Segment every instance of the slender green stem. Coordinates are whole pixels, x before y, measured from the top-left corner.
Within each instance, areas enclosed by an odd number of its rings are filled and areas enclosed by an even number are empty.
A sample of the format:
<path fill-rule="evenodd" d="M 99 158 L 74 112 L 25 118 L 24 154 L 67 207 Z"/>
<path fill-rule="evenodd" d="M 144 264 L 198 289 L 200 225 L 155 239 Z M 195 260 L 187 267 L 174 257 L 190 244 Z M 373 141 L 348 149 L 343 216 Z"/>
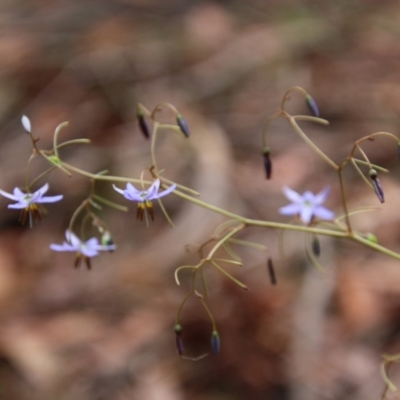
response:
<path fill-rule="evenodd" d="M 216 324 L 213 316 L 211 312 L 205 302 L 203 298 L 202 297 L 198 297 L 199 299 L 210 319 L 212 324 L 212 330 L 215 331 L 216 329 Z"/>
<path fill-rule="evenodd" d="M 61 130 L 65 127 L 69 125 L 69 122 L 67 121 L 58 125 L 55 131 L 53 138 L 53 150 L 54 154 L 57 158 L 59 157 L 58 152 L 58 144 L 57 146 L 58 141 L 58 137 Z"/>
<path fill-rule="evenodd" d="M 299 135 L 311 148 L 313 150 L 325 161 L 334 169 L 337 170 L 339 169 L 339 166 L 334 162 L 308 138 L 308 137 L 298 125 L 293 117 L 286 113 L 285 112 L 285 117 L 289 122 L 292 127 Z"/>
<path fill-rule="evenodd" d="M 362 172 L 360 168 L 359 168 L 357 164 L 352 157 L 350 160 L 352 164 L 360 176 L 368 186 L 372 189 L 373 189 L 373 187 L 372 185 L 365 176 Z"/>
<path fill-rule="evenodd" d="M 338 170 L 338 173 L 340 185 L 342 204 L 343 208 L 348 231 L 350 235 L 352 232 L 351 224 L 350 222 L 349 211 L 348 211 L 346 199 L 344 185 L 342 174 L 342 165 L 345 165 L 343 164 L 342 163 Z"/>
<path fill-rule="evenodd" d="M 351 159 L 355 162 L 359 164 L 366 165 L 370 166 L 376 170 L 381 172 L 388 173 L 389 171 L 389 170 L 378 165 L 366 162 L 367 161 L 362 160 L 352 157 Z"/>
<path fill-rule="evenodd" d="M 32 181 L 28 186 L 27 184 L 27 189 L 29 189 L 38 181 L 52 171 L 57 168 L 56 166 L 52 166 L 39 175 L 33 180 Z"/>
<path fill-rule="evenodd" d="M 215 261 L 211 260 L 211 264 L 219 271 L 236 284 L 242 288 L 246 290 L 248 290 L 248 287 L 240 281 L 234 277 L 217 264 Z"/>

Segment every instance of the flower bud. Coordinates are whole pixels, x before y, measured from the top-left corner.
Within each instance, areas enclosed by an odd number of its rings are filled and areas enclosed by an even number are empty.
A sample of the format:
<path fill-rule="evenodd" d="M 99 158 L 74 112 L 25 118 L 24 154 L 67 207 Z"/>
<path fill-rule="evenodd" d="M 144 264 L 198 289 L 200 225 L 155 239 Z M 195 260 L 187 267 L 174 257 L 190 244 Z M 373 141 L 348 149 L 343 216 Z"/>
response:
<path fill-rule="evenodd" d="M 174 327 L 175 335 L 175 339 L 176 349 L 179 356 L 182 356 L 183 354 L 183 342 L 181 337 L 182 329 L 181 325 L 180 324 L 176 324 Z"/>
<path fill-rule="evenodd" d="M 369 175 L 372 181 L 373 187 L 376 194 L 381 203 L 384 203 L 384 193 L 379 179 L 377 176 L 377 172 L 374 168 L 369 171 Z"/>
<path fill-rule="evenodd" d="M 271 177 L 272 171 L 272 163 L 270 157 L 270 149 L 267 147 L 266 146 L 263 150 L 263 155 L 264 169 L 266 174 L 266 178 L 268 181 Z"/>
<path fill-rule="evenodd" d="M 110 246 L 114 245 L 114 242 L 111 235 L 109 231 L 106 231 L 102 234 L 101 239 L 101 244 L 105 246 Z M 109 250 L 109 252 L 113 252 L 115 250 Z"/>
<path fill-rule="evenodd" d="M 319 257 L 321 252 L 320 243 L 318 237 L 315 235 L 314 234 L 312 240 L 311 244 L 312 250 L 314 255 L 318 257 Z"/>
<path fill-rule="evenodd" d="M 183 115 L 178 114 L 176 117 L 177 124 L 182 132 L 187 139 L 190 135 L 189 129 L 186 120 L 181 116 Z"/>
<path fill-rule="evenodd" d="M 365 238 L 370 242 L 373 243 L 377 244 L 378 242 L 377 238 L 374 234 L 370 233 L 368 233 Z"/>
<path fill-rule="evenodd" d="M 400 159 L 400 142 L 398 142 L 397 145 L 397 151 L 399 159 Z"/>
<path fill-rule="evenodd" d="M 149 139 L 150 137 L 150 132 L 147 124 L 145 120 L 143 111 L 141 110 L 140 106 L 137 106 L 137 110 L 136 115 L 138 119 L 139 127 L 143 135 L 146 139 Z"/>
<path fill-rule="evenodd" d="M 277 283 L 275 272 L 272 260 L 271 258 L 268 258 L 267 262 L 268 274 L 269 272 L 270 281 L 272 285 L 276 285 Z"/>
<path fill-rule="evenodd" d="M 214 330 L 212 333 L 211 344 L 212 349 L 213 353 L 217 355 L 219 353 L 220 349 L 220 341 L 218 332 Z"/>
<path fill-rule="evenodd" d="M 31 133 L 31 123 L 29 118 L 25 115 L 23 115 L 21 119 L 21 122 L 26 133 Z"/>
<path fill-rule="evenodd" d="M 319 110 L 317 104 L 313 98 L 309 95 L 308 94 L 305 98 L 306 103 L 308 107 L 311 112 L 315 117 L 319 117 Z"/>

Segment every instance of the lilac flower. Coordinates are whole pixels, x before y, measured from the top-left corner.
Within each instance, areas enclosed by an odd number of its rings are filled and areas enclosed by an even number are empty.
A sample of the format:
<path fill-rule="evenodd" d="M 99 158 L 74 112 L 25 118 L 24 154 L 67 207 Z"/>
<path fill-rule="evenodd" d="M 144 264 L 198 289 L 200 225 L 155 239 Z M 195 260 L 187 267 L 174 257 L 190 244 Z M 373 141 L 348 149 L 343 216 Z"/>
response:
<path fill-rule="evenodd" d="M 309 224 L 314 216 L 320 219 L 329 220 L 334 218 L 334 213 L 326 208 L 322 206 L 326 199 L 329 193 L 329 188 L 322 189 L 322 191 L 315 195 L 309 191 L 304 192 L 302 195 L 287 187 L 283 187 L 283 191 L 285 195 L 292 203 L 279 209 L 280 214 L 287 215 L 298 215 L 304 224 Z"/>
<path fill-rule="evenodd" d="M 39 189 L 33 193 L 21 191 L 17 186 L 13 191 L 13 194 L 8 193 L 0 189 L 0 194 L 5 197 L 10 199 L 16 202 L 15 204 L 9 204 L 7 207 L 10 209 L 21 209 L 20 220 L 22 224 L 24 224 L 28 214 L 31 228 L 32 226 L 32 221 L 40 220 L 45 212 L 45 208 L 40 204 L 45 203 L 53 203 L 59 201 L 63 198 L 63 195 L 51 196 L 43 196 L 49 190 L 49 186 L 47 183 Z"/>
<path fill-rule="evenodd" d="M 91 270 L 91 265 L 90 258 L 98 255 L 100 251 L 113 251 L 117 247 L 113 244 L 109 245 L 105 245 L 99 244 L 99 240 L 94 237 L 90 239 L 85 242 L 81 241 L 75 234 L 68 230 L 67 230 L 65 234 L 67 241 L 61 245 L 57 244 L 51 244 L 50 249 L 60 252 L 66 251 L 73 252 L 77 252 L 74 266 L 76 269 L 79 265 L 82 259 L 84 260 L 88 270 Z"/>
<path fill-rule="evenodd" d="M 176 188 L 176 184 L 171 185 L 168 189 L 158 192 L 160 185 L 160 180 L 156 179 L 150 187 L 146 190 L 141 191 L 135 188 L 131 183 L 127 183 L 125 191 L 113 185 L 114 190 L 115 190 L 124 196 L 127 200 L 134 201 L 138 202 L 137 215 L 137 219 L 143 222 L 143 216 L 145 216 L 147 221 L 147 211 L 153 221 L 154 219 L 154 213 L 152 205 L 152 200 L 155 200 L 165 196 L 172 192 Z"/>

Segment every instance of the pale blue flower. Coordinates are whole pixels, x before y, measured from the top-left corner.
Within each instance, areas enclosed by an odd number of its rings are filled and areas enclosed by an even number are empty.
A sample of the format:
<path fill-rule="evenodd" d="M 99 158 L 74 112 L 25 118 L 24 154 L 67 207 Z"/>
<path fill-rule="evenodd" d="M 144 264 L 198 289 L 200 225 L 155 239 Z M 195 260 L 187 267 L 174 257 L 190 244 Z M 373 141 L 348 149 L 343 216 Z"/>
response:
<path fill-rule="evenodd" d="M 334 213 L 326 208 L 322 206 L 328 196 L 330 189 L 327 187 L 317 194 L 315 196 L 311 191 L 306 191 L 301 195 L 288 187 L 284 187 L 283 191 L 285 195 L 292 203 L 279 209 L 280 214 L 285 215 L 298 215 L 300 219 L 304 224 L 308 225 L 314 217 L 324 220 L 330 220 L 334 218 Z"/>
<path fill-rule="evenodd" d="M 50 244 L 50 249 L 59 252 L 76 252 L 75 267 L 78 267 L 81 259 L 83 258 L 85 262 L 88 269 L 91 269 L 90 258 L 98 255 L 100 251 L 111 251 L 115 250 L 116 246 L 114 244 L 110 245 L 104 245 L 100 244 L 98 238 L 94 237 L 84 242 L 80 239 L 73 233 L 71 231 L 67 230 L 65 234 L 66 240 L 63 244 Z"/>
<path fill-rule="evenodd" d="M 152 200 L 156 200 L 169 194 L 176 189 L 176 183 L 167 188 L 166 190 L 159 192 L 160 180 L 156 179 L 150 187 L 146 190 L 139 190 L 134 187 L 131 183 L 127 183 L 125 190 L 119 188 L 113 185 L 114 190 L 123 195 L 127 200 L 134 201 L 138 203 L 137 215 L 137 219 L 142 221 L 144 215 L 147 217 L 146 211 L 148 212 L 152 220 L 154 220 L 154 214 L 152 206 Z"/>
<path fill-rule="evenodd" d="M 35 221 L 41 218 L 42 215 L 45 211 L 44 207 L 41 207 L 40 204 L 47 203 L 53 203 L 59 201 L 63 198 L 63 195 L 49 196 L 43 196 L 49 190 L 49 186 L 46 182 L 46 184 L 36 191 L 32 193 L 28 192 L 23 192 L 17 187 L 13 190 L 13 194 L 8 193 L 0 189 L 0 194 L 3 196 L 16 202 L 15 204 L 9 204 L 7 207 L 10 209 L 21 209 L 20 221 L 23 223 L 25 222 L 27 215 L 29 215 L 30 223 L 32 227 L 32 220 Z"/>

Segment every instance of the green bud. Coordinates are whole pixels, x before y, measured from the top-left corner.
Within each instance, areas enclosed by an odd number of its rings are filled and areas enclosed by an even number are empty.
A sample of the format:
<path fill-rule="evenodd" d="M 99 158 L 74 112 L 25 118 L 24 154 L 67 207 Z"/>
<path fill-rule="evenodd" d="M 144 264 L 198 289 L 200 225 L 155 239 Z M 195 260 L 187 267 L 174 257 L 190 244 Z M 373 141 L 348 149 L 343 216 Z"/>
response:
<path fill-rule="evenodd" d="M 49 162 L 56 166 L 60 166 L 61 164 L 61 160 L 56 156 L 54 155 L 52 155 L 48 157 Z"/>
<path fill-rule="evenodd" d="M 374 234 L 370 233 L 368 233 L 365 238 L 370 242 L 373 243 L 377 244 L 378 242 L 377 238 Z"/>

